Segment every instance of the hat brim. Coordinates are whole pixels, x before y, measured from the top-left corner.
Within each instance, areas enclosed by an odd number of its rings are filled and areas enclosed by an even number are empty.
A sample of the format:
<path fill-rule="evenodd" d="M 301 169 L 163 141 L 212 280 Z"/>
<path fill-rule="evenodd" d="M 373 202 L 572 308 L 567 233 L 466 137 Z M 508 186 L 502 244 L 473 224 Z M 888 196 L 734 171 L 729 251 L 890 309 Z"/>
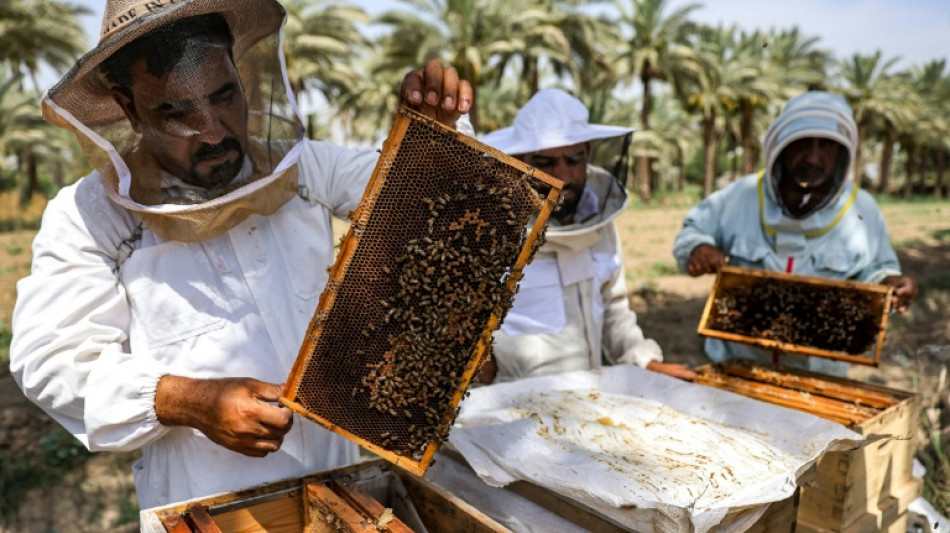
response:
<path fill-rule="evenodd" d="M 109 57 L 127 44 L 159 27 L 174 21 L 189 17 L 219 12 L 226 20 L 234 39 L 233 54 L 236 61 L 254 45 L 265 37 L 279 31 L 286 12 L 280 4 L 273 0 L 184 0 L 168 6 L 162 10 L 148 13 L 136 18 L 126 27 L 103 40 L 93 49 L 78 60 L 74 66 L 45 96 L 70 113 L 83 124 L 90 126 L 109 124 L 124 118 L 123 110 L 113 99 L 110 88 L 105 84 L 98 72 L 100 65 Z M 44 104 L 44 117 L 49 111 Z"/>
<path fill-rule="evenodd" d="M 595 124 L 589 124 L 582 128 L 575 128 L 567 132 L 539 132 L 531 138 L 519 138 L 514 127 L 503 128 L 487 134 L 478 140 L 499 150 L 508 155 L 516 155 L 540 151 L 625 135 L 634 132 L 634 128 Z"/>

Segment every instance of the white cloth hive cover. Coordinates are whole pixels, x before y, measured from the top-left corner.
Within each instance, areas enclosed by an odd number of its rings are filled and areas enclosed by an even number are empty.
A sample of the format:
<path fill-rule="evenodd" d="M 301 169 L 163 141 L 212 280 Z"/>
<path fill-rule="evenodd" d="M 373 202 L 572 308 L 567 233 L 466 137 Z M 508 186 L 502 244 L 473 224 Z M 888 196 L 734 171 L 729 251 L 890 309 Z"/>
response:
<path fill-rule="evenodd" d="M 464 404 L 449 440 L 487 484 L 500 487 L 518 480 L 526 480 L 595 509 L 638 531 L 708 531 L 731 513 L 746 512 L 756 506 L 761 514 L 767 503 L 791 497 L 799 475 L 826 450 L 855 446 L 863 437 L 837 424 L 808 414 L 790 410 L 706 386 L 688 383 L 627 364 L 603 369 L 541 377 L 474 389 Z"/>

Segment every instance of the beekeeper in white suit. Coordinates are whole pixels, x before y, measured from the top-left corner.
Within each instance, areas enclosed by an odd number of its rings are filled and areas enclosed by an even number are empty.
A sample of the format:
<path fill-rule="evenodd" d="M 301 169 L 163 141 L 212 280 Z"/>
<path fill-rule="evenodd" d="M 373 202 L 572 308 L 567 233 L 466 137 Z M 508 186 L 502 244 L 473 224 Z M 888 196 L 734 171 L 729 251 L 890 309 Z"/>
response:
<path fill-rule="evenodd" d="M 781 114 L 768 128 L 763 144 L 766 167 L 762 172 L 741 178 L 728 187 L 713 194 L 690 210 L 674 243 L 674 254 L 681 270 L 695 276 L 714 272 L 724 264 L 792 273 L 891 285 L 895 288 L 896 311 L 905 312 L 917 293 L 916 282 L 901 273 L 899 262 L 890 243 L 884 219 L 872 196 L 857 185 L 851 177 L 857 130 L 851 108 L 841 96 L 825 92 L 807 92 L 789 101 Z M 742 344 L 706 339 L 706 354 L 716 362 L 735 357 L 771 361 L 773 353 Z M 847 364 L 820 358 L 784 355 L 781 364 L 808 368 L 826 373 L 844 375 Z"/>
<path fill-rule="evenodd" d="M 629 304 L 619 237 L 613 221 L 627 206 L 627 193 L 618 180 L 603 169 L 588 164 L 592 141 L 629 134 L 633 129 L 589 123 L 588 111 L 578 99 L 559 89 L 540 90 L 517 114 L 512 127 L 501 129 L 484 136 L 482 141 L 563 181 L 562 204 L 550 217 L 546 242 L 526 269 L 513 305 L 495 336 L 494 357 L 482 374 L 482 381 L 508 381 L 526 377 L 597 368 L 604 364 L 628 363 L 691 380 L 695 374 L 681 365 L 662 363 L 662 350 L 655 341 L 645 337 Z"/>
<path fill-rule="evenodd" d="M 9 367 L 25 394 L 93 451 L 143 451 L 134 473 L 140 507 L 151 507 L 338 466 L 358 459 L 356 446 L 310 422 L 293 423 L 295 416 L 275 403 L 294 363 L 333 260 L 331 216 L 343 216 L 356 207 L 377 159 L 374 149 L 360 151 L 304 140 L 302 124 L 282 64 L 280 30 L 286 12 L 276 0 L 111 0 L 106 4 L 100 41 L 43 99 L 44 118 L 75 133 L 94 172 L 59 193 L 50 203 L 33 246 L 32 274 L 19 282 Z M 472 105 L 472 87 L 451 68 L 432 61 L 404 77 L 402 97 L 425 114 L 451 126 Z"/>

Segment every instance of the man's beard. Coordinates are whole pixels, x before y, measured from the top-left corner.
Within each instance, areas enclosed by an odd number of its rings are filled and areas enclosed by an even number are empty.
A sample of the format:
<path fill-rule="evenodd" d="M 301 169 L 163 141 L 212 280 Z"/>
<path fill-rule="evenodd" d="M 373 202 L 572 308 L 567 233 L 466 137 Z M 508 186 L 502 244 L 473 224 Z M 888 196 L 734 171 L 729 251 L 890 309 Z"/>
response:
<path fill-rule="evenodd" d="M 557 219 L 562 219 L 572 217 L 575 213 L 579 204 L 583 188 L 578 189 L 575 185 L 566 185 L 562 190 L 562 194 L 567 191 L 574 193 L 567 197 L 561 197 L 565 198 L 558 204 L 557 208 L 553 210 L 552 215 Z"/>
<path fill-rule="evenodd" d="M 243 165 L 244 151 L 239 141 L 234 137 L 226 137 L 219 143 L 215 145 L 203 145 L 191 156 L 191 169 L 190 176 L 193 183 L 199 184 L 204 187 L 210 189 L 228 184 L 240 171 Z M 238 155 L 236 159 L 213 166 L 208 173 L 199 173 L 196 168 L 203 160 L 217 157 L 235 150 Z"/>

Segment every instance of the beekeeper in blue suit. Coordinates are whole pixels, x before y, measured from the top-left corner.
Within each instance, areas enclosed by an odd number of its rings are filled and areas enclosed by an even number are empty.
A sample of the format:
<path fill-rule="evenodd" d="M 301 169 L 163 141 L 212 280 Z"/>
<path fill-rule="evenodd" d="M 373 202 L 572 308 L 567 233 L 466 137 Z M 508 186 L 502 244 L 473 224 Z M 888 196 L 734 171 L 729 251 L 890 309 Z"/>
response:
<path fill-rule="evenodd" d="M 674 244 L 674 253 L 680 270 L 695 276 L 716 272 L 725 263 L 736 266 L 890 285 L 895 288 L 895 310 L 905 312 L 917 294 L 916 282 L 901 273 L 899 262 L 890 243 L 884 219 L 872 196 L 851 179 L 858 130 L 851 109 L 841 96 L 825 92 L 807 92 L 789 101 L 781 114 L 768 128 L 763 144 L 766 165 L 764 171 L 741 178 L 726 188 L 711 195 L 689 211 Z M 771 352 L 740 344 L 706 339 L 706 353 L 714 362 L 736 357 L 768 361 L 772 358 Z M 847 368 L 845 364 L 825 359 L 786 355 L 781 363 L 843 376 Z"/>

